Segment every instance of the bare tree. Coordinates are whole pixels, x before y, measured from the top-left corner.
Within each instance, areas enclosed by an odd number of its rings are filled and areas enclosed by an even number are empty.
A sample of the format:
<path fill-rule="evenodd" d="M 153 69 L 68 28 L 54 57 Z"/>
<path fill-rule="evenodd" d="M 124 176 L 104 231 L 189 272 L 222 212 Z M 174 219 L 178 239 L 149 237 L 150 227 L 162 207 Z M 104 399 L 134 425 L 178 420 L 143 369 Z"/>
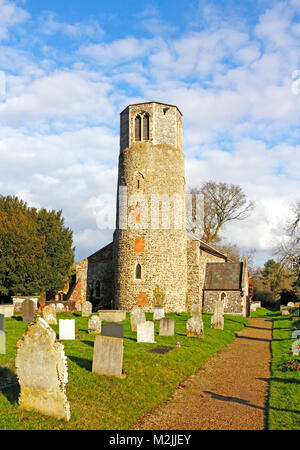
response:
<path fill-rule="evenodd" d="M 220 240 L 219 235 L 219 231 L 227 222 L 235 220 L 243 220 L 247 218 L 254 208 L 254 201 L 248 201 L 245 194 L 240 186 L 232 184 L 220 182 L 206 181 L 199 187 L 190 188 L 189 193 L 193 196 L 203 201 L 203 214 L 199 218 L 192 214 L 187 217 L 187 230 L 196 237 L 201 239 L 208 243 L 211 242 L 217 242 Z"/>

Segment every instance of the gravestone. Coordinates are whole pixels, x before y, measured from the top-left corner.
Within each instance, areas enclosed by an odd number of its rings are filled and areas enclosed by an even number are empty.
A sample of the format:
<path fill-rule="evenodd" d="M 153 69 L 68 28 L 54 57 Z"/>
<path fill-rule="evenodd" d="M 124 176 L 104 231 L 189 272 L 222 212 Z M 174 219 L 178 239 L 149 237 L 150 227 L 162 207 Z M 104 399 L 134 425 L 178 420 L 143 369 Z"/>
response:
<path fill-rule="evenodd" d="M 28 321 L 30 322 L 34 320 L 34 308 L 35 310 L 34 302 L 31 300 L 27 299 L 22 302 L 22 320 L 24 321 Z"/>
<path fill-rule="evenodd" d="M 130 319 L 131 327 L 131 331 L 136 332 L 137 330 L 137 324 L 146 322 L 145 312 L 144 312 L 142 308 L 136 307 L 130 313 Z"/>
<path fill-rule="evenodd" d="M 108 323 L 102 324 L 101 330 L 101 334 L 102 336 L 106 336 L 118 338 L 123 338 L 123 325 L 117 323 L 111 322 L 113 323 Z"/>
<path fill-rule="evenodd" d="M 102 321 L 111 322 L 120 322 L 124 320 L 126 320 L 126 311 L 122 310 L 99 310 L 99 316 Z"/>
<path fill-rule="evenodd" d="M 4 330 L 0 330 L 0 354 L 6 354 L 6 332 Z"/>
<path fill-rule="evenodd" d="M 211 328 L 219 329 L 223 330 L 224 328 L 224 316 L 223 318 L 224 306 L 223 301 L 219 300 L 215 302 L 215 308 L 213 316 L 211 318 Z"/>
<path fill-rule="evenodd" d="M 191 316 L 193 317 L 197 316 L 201 316 L 201 309 L 200 305 L 195 303 L 195 304 L 192 305 L 190 311 Z"/>
<path fill-rule="evenodd" d="M 59 339 L 62 340 L 74 340 L 75 338 L 75 319 L 60 319 L 59 322 Z"/>
<path fill-rule="evenodd" d="M 55 303 L 54 306 L 55 304 L 55 309 L 56 313 L 61 313 L 65 311 L 65 305 L 61 303 Z"/>
<path fill-rule="evenodd" d="M 89 319 L 88 324 L 88 333 L 92 334 L 96 334 L 101 333 L 101 325 L 102 323 L 98 315 L 94 315 Z"/>
<path fill-rule="evenodd" d="M 88 301 L 84 301 L 86 302 L 83 302 L 82 307 L 82 317 L 87 317 L 91 315 L 92 313 L 92 303 Z"/>
<path fill-rule="evenodd" d="M 4 318 L 5 318 L 4 314 L 0 314 L 0 331 L 4 331 Z"/>
<path fill-rule="evenodd" d="M 56 315 L 56 311 L 55 304 L 49 304 L 43 308 L 43 317 L 46 322 L 50 325 L 55 325 L 57 324 Z"/>
<path fill-rule="evenodd" d="M 107 336 L 103 336 L 97 335 L 95 339 L 94 347 L 92 368 L 92 372 L 97 374 L 104 375 L 120 377 L 122 376 L 123 354 L 123 339 Z"/>
<path fill-rule="evenodd" d="M 0 305 L 0 313 L 4 314 L 4 316 L 9 318 L 13 316 L 14 312 L 14 305 L 12 304 L 4 304 Z"/>
<path fill-rule="evenodd" d="M 288 308 L 294 308 L 295 306 L 294 302 L 288 302 L 287 305 Z"/>
<path fill-rule="evenodd" d="M 165 316 L 164 307 L 154 307 L 153 317 L 153 321 L 157 321 L 164 317 Z"/>
<path fill-rule="evenodd" d="M 186 324 L 187 336 L 190 337 L 194 337 L 203 338 L 204 336 L 204 329 L 202 317 L 198 316 L 191 318 L 187 320 Z"/>
<path fill-rule="evenodd" d="M 171 318 L 163 318 L 160 320 L 159 329 L 159 335 L 162 336 L 174 336 L 175 330 L 175 320 Z"/>
<path fill-rule="evenodd" d="M 155 343 L 154 336 L 154 322 L 150 321 L 145 321 L 147 322 L 137 324 L 137 342 L 142 343 Z"/>
<path fill-rule="evenodd" d="M 67 360 L 65 356 L 63 344 L 56 342 L 56 334 L 43 318 L 38 317 L 36 321 L 29 325 L 22 337 L 17 343 L 17 353 L 15 362 L 20 386 L 20 390 L 19 405 L 21 409 L 37 411 L 43 414 L 66 420 L 70 420 L 70 406 L 67 400 L 66 393 L 66 385 L 68 381 Z"/>
<path fill-rule="evenodd" d="M 289 309 L 285 308 L 287 309 L 281 309 L 281 314 L 284 315 L 290 315 Z"/>

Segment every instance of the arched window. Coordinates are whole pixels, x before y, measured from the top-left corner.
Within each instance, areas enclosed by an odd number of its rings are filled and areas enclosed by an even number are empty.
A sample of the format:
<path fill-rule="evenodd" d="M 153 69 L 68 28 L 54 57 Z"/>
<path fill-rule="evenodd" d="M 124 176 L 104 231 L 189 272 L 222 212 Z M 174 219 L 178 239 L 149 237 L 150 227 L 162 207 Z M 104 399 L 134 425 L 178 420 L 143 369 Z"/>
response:
<path fill-rule="evenodd" d="M 140 115 L 137 115 L 135 119 L 135 139 L 136 141 L 140 141 L 141 139 L 141 133 L 142 129 L 141 124 L 142 120 Z"/>
<path fill-rule="evenodd" d="M 143 188 L 144 176 L 141 172 L 138 172 L 136 175 L 137 189 L 139 189 Z"/>
<path fill-rule="evenodd" d="M 149 116 L 148 114 L 144 114 L 143 119 L 143 140 L 149 140 Z"/>
<path fill-rule="evenodd" d="M 95 288 L 95 296 L 96 298 L 100 297 L 100 282 L 99 279 L 96 283 Z"/>
<path fill-rule="evenodd" d="M 223 293 L 221 295 L 221 301 L 223 302 L 223 306 L 225 309 L 226 305 L 226 295 L 227 294 Z"/>
<path fill-rule="evenodd" d="M 139 264 L 136 265 L 135 275 L 136 279 L 141 279 L 141 265 Z"/>

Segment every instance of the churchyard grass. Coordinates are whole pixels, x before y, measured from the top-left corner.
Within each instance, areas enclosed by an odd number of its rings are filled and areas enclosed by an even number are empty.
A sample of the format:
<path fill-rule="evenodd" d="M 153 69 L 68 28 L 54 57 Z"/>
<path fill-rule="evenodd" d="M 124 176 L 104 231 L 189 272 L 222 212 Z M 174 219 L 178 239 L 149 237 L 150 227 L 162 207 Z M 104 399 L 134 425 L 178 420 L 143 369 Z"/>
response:
<path fill-rule="evenodd" d="M 292 339 L 292 332 L 297 329 L 300 329 L 300 320 L 290 316 L 283 316 L 278 311 L 277 314 L 273 314 L 273 336 L 271 345 L 272 355 L 272 375 L 270 385 L 268 420 L 268 429 L 273 430 L 300 430 L 300 370 L 292 371 L 283 371 L 283 361 L 300 360 L 300 356 L 294 356 L 291 349 L 293 343 L 296 339 Z"/>
<path fill-rule="evenodd" d="M 68 381 L 66 392 L 71 408 L 71 418 L 69 422 L 57 419 L 34 412 L 20 410 L 18 406 L 19 385 L 0 391 L 0 430 L 25 429 L 31 430 L 40 429 L 73 429 L 126 430 L 134 426 L 138 418 L 168 398 L 176 388 L 183 381 L 221 348 L 235 338 L 237 332 L 247 324 L 248 319 L 234 316 L 225 316 L 225 330 L 210 329 L 211 314 L 203 314 L 204 328 L 204 338 L 186 337 L 186 322 L 190 315 L 186 314 L 167 314 L 166 316 L 176 320 L 175 336 L 159 336 L 159 322 L 155 322 L 155 343 L 136 343 L 136 333 L 131 332 L 129 313 L 123 323 L 124 327 L 124 355 L 123 368 L 126 378 L 122 379 L 92 373 L 93 348 L 95 336 L 88 333 L 88 317 L 82 317 L 77 313 L 73 314 L 57 314 L 57 325 L 50 326 L 58 335 L 60 319 L 75 319 L 76 328 L 81 339 L 63 341 L 66 355 L 68 359 Z M 29 324 L 22 321 L 21 315 L 4 321 L 7 334 L 6 354 L 0 356 L 0 381 L 4 371 L 15 373 L 16 344 Z M 175 347 L 166 354 L 149 353 L 147 350 L 160 345 Z M 153 315 L 146 312 L 146 319 L 151 320 Z M 180 342 L 181 346 L 176 348 L 176 342 Z"/>

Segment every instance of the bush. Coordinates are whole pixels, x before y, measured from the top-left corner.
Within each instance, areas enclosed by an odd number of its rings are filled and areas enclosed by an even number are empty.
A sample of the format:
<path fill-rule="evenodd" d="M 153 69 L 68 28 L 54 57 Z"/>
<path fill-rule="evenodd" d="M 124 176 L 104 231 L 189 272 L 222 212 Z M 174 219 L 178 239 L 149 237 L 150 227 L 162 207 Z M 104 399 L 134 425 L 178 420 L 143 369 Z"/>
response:
<path fill-rule="evenodd" d="M 282 290 L 280 293 L 280 301 L 281 305 L 286 305 L 290 302 L 294 302 L 293 303 L 297 302 L 298 298 L 296 294 L 293 290 L 283 289 Z"/>

